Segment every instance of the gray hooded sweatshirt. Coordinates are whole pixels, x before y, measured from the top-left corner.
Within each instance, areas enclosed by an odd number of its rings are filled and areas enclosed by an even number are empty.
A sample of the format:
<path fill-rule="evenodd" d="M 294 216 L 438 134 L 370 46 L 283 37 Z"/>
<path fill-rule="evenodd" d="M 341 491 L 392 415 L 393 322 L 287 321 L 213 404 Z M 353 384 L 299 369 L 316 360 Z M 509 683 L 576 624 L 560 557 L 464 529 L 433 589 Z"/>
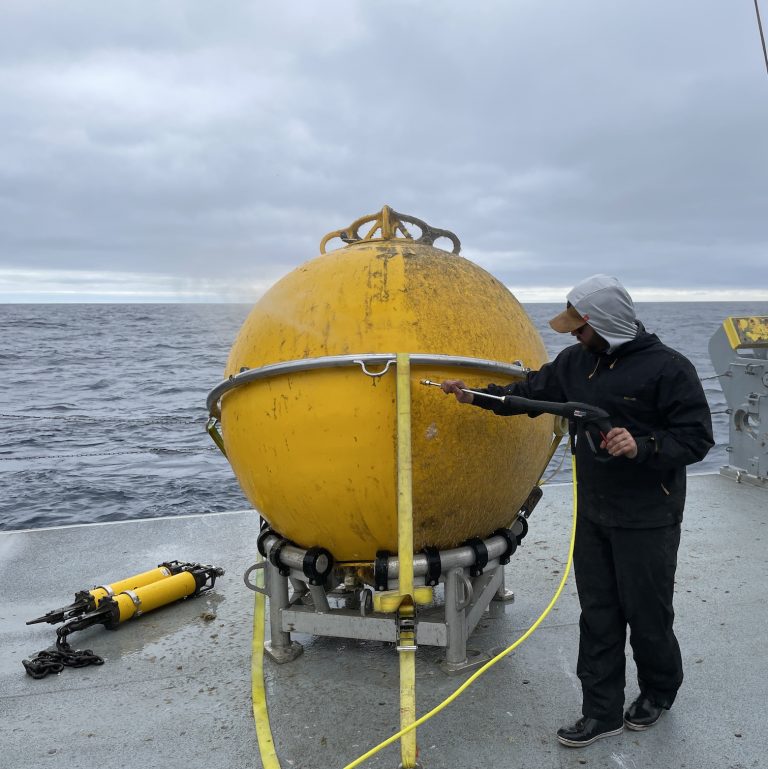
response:
<path fill-rule="evenodd" d="M 585 279 L 574 287 L 567 295 L 567 300 L 599 335 L 609 343 L 608 353 L 612 353 L 620 346 L 635 338 L 639 328 L 633 302 L 627 291 L 616 278 L 601 273 Z"/>

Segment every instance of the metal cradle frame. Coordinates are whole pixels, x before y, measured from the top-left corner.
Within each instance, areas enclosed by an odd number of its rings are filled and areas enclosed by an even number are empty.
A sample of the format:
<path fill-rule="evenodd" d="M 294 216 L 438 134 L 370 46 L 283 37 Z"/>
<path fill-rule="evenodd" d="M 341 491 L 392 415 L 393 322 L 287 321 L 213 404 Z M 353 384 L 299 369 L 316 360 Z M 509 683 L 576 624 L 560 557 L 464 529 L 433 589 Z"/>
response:
<path fill-rule="evenodd" d="M 337 565 L 322 583 L 308 575 L 306 566 L 311 552 L 293 545 L 276 533 L 267 530 L 260 539 L 265 560 L 251 566 L 244 575 L 246 586 L 268 595 L 271 640 L 265 644 L 266 654 L 277 663 L 291 662 L 302 653 L 303 647 L 291 637 L 295 633 L 399 643 L 397 614 L 373 609 L 374 587 L 358 580 L 344 579 L 344 564 Z M 492 655 L 467 652 L 467 641 L 492 601 L 513 601 L 514 593 L 506 589 L 504 567 L 510 556 L 510 538 L 514 541 L 512 553 L 527 531 L 527 519 L 520 514 L 506 536 L 497 534 L 479 542 L 483 558 L 478 563 L 478 548 L 467 545 L 439 552 L 440 574 L 436 581 L 444 587 L 444 599 L 418 611 L 416 621 L 416 635 L 419 645 L 445 647 L 445 658 L 440 667 L 449 674 L 462 672 L 484 664 Z M 414 554 L 414 588 L 425 587 L 428 580 L 429 559 L 424 553 Z M 391 557 L 386 560 L 387 588 L 396 593 L 398 589 L 398 558 Z M 265 568 L 266 587 L 262 589 L 251 582 L 253 571 Z"/>

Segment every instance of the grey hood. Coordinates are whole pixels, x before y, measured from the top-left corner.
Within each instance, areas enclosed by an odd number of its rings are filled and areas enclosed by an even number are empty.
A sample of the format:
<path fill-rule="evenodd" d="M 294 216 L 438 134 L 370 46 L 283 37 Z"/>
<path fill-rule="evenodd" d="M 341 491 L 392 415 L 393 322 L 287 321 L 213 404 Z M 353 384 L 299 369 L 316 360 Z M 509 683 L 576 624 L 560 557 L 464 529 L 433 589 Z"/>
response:
<path fill-rule="evenodd" d="M 609 343 L 608 353 L 612 353 L 620 346 L 635 338 L 639 328 L 632 299 L 617 278 L 601 274 L 597 274 L 586 279 L 575 286 L 567 295 L 567 300 L 599 335 Z"/>

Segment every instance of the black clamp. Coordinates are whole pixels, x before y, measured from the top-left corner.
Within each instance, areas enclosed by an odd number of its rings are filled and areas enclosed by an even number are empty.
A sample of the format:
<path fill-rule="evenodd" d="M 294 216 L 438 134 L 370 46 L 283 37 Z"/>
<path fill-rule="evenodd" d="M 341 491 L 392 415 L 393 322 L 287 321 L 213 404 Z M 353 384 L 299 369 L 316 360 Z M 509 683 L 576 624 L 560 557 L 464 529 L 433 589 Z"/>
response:
<path fill-rule="evenodd" d="M 505 541 L 507 546 L 504 552 L 499 557 L 499 563 L 503 565 L 508 564 L 512 556 L 515 552 L 519 543 L 517 538 L 510 529 L 501 528 L 493 532 L 493 535 L 502 537 Z"/>
<path fill-rule="evenodd" d="M 376 557 L 374 563 L 374 586 L 377 591 L 384 591 L 388 590 L 388 560 L 390 556 L 389 551 L 383 550 L 376 551 Z"/>
<path fill-rule="evenodd" d="M 263 520 L 257 540 L 257 551 L 266 559 L 267 555 L 264 542 L 265 542 L 266 537 L 276 534 L 268 526 Z"/>
<path fill-rule="evenodd" d="M 519 523 L 521 527 L 521 533 L 517 537 L 517 543 L 519 546 L 527 534 L 529 529 L 529 525 L 526 517 L 519 515 L 515 522 L 515 524 Z"/>
<path fill-rule="evenodd" d="M 305 553 L 302 564 L 302 569 L 304 574 L 308 579 L 310 585 L 319 585 L 323 584 L 333 568 L 333 557 L 329 551 L 321 547 L 313 547 L 308 549 Z"/>
<path fill-rule="evenodd" d="M 475 577 L 482 575 L 484 569 L 488 562 L 488 550 L 483 540 L 479 538 L 470 538 L 463 545 L 472 549 L 475 557 L 474 563 L 470 568 L 470 576 Z"/>
<path fill-rule="evenodd" d="M 519 513 L 526 519 L 531 515 L 534 509 L 543 496 L 543 491 L 540 485 L 535 485 L 521 507 Z"/>
<path fill-rule="evenodd" d="M 425 547 L 422 552 L 425 554 L 427 562 L 427 571 L 425 577 L 425 584 L 429 586 L 437 586 L 441 573 L 442 567 L 440 555 L 438 548 L 432 547 Z"/>
<path fill-rule="evenodd" d="M 280 575 L 286 577 L 290 575 L 290 569 L 286 568 L 279 560 L 281 550 L 289 543 L 286 539 L 281 539 L 270 551 L 268 558 L 270 563 L 277 568 Z"/>

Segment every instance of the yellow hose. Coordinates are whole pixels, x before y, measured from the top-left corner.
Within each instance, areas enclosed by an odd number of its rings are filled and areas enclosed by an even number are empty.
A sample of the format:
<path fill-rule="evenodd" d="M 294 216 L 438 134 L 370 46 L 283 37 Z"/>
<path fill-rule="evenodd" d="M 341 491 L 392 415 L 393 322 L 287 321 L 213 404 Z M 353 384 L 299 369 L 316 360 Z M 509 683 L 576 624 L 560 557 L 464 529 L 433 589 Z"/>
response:
<path fill-rule="evenodd" d="M 576 528 L 577 512 L 577 498 L 576 465 L 575 458 L 572 454 L 573 513 L 571 535 L 567 563 L 561 580 L 553 597 L 543 612 L 524 634 L 508 647 L 486 663 L 473 674 L 448 697 L 437 706 L 407 727 L 394 734 L 352 762 L 346 765 L 343 769 L 353 769 L 384 748 L 402 737 L 406 733 L 415 729 L 436 715 L 456 699 L 475 681 L 489 669 L 516 648 L 532 634 L 546 617 L 558 600 L 568 578 L 572 562 Z"/>
<path fill-rule="evenodd" d="M 251 668 L 251 692 L 253 713 L 261 761 L 263 769 L 280 769 L 280 764 L 275 749 L 269 721 L 264 682 L 263 657 L 264 652 L 265 610 L 266 596 L 256 591 L 254 604 Z M 257 587 L 264 588 L 264 570 L 259 568 L 256 572 L 255 582 Z M 260 553 L 257 557 L 257 563 L 263 560 Z"/>

